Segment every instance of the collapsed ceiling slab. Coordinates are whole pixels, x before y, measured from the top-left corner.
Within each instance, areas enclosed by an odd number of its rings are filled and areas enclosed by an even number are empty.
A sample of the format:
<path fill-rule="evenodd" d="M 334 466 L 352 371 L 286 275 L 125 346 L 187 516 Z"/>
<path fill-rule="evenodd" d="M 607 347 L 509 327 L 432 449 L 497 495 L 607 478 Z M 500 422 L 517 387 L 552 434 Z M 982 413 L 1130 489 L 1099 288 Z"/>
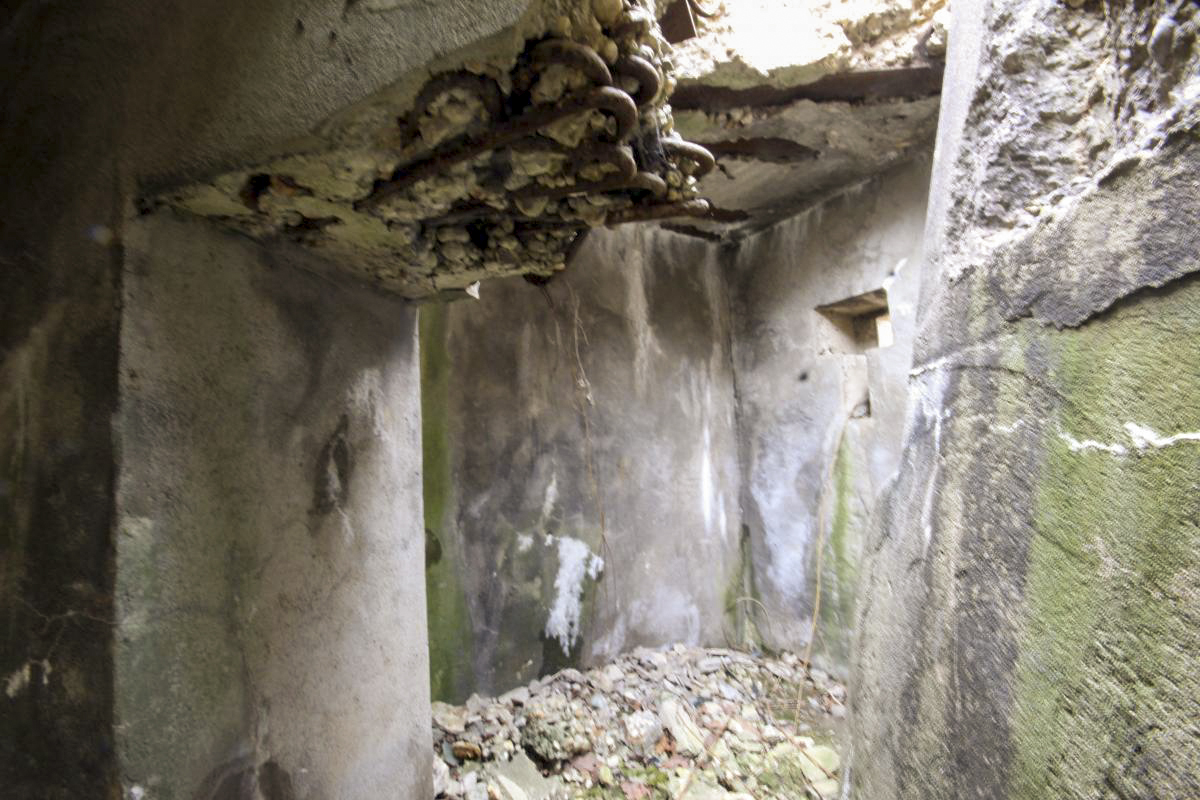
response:
<path fill-rule="evenodd" d="M 428 75 L 412 78 L 351 108 L 281 155 L 159 196 L 157 202 L 210 219 L 263 240 L 289 240 L 325 254 L 331 263 L 388 291 L 416 299 L 466 287 L 482 279 L 517 274 L 550 275 L 561 269 L 582 233 L 592 227 L 680 216 L 706 218 L 711 207 L 697 196 L 696 181 L 715 167 L 711 153 L 678 137 L 667 99 L 674 87 L 669 46 L 662 37 L 653 0 L 545 0 L 526 16 L 516 31 L 432 66 Z"/>
<path fill-rule="evenodd" d="M 731 0 L 711 9 L 696 0 L 538 0 L 515 27 L 466 51 L 450 55 L 347 109 L 310 134 L 279 149 L 278 155 L 157 196 L 153 202 L 212 220 L 261 240 L 292 242 L 322 254 L 328 264 L 385 290 L 416 299 L 460 291 L 483 279 L 521 274 L 547 277 L 562 270 L 587 229 L 651 220 L 712 239 L 737 237 L 771 224 L 932 147 L 936 124 L 947 18 L 944 0 Z M 693 36 L 673 47 L 665 39 L 658 18 L 683 2 Z"/>

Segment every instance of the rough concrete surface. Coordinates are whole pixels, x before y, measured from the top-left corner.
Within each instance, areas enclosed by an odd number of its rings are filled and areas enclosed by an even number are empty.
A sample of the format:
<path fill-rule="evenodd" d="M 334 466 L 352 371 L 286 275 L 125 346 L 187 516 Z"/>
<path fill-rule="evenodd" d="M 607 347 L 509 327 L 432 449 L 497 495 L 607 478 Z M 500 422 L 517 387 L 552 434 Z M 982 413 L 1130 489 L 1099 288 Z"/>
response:
<path fill-rule="evenodd" d="M 945 0 L 732 0 L 702 7 L 709 13 L 699 16 L 700 35 L 677 46 L 674 56 L 682 86 L 695 83 L 739 89 L 763 86 L 784 87 L 810 83 L 829 75 L 846 72 L 906 67 L 927 58 L 943 56 L 948 12 Z"/>
<path fill-rule="evenodd" d="M 922 260 L 922 237 L 929 170 L 927 161 L 901 167 L 851 190 L 821 207 L 742 241 L 731 277 L 735 326 L 734 343 L 742 469 L 742 520 L 752 545 L 756 597 L 764 606 L 751 614 L 763 639 L 774 647 L 798 647 L 809 640 L 817 585 L 817 547 L 820 542 L 820 620 L 814 650 L 829 666 L 843 672 L 848 664 L 858 568 L 867 522 L 877 495 L 898 465 Z M 837 333 L 818 307 L 884 288 L 895 338 L 892 345 L 850 353 L 837 346 Z"/>
<path fill-rule="evenodd" d="M 413 722 L 428 716 L 427 672 L 422 565 L 418 376 L 415 311 L 360 289 L 341 288 L 298 270 L 296 260 L 266 255 L 248 241 L 157 216 L 127 228 L 121 347 L 120 467 L 116 569 L 116 725 L 126 790 L 160 798 L 225 797 L 235 784 L 256 785 L 265 797 L 419 797 L 428 785 L 428 733 Z M 272 794 L 270 783 L 289 785 L 291 794 Z"/>
<path fill-rule="evenodd" d="M 650 230 L 608 233 L 588 241 L 571 273 L 541 288 L 514 280 L 482 286 L 480 300 L 422 308 L 427 542 L 434 697 L 458 700 L 472 691 L 497 692 L 567 664 L 591 664 L 636 645 L 658 646 L 676 641 L 802 648 L 811 637 L 810 617 L 817 589 L 816 530 L 822 528 L 822 609 L 816 653 L 831 668 L 846 670 L 861 542 L 876 495 L 897 466 L 918 290 L 928 161 L 900 167 L 797 219 L 724 249 L 697 240 Z M 816 307 L 886 288 L 895 340 L 890 347 L 853 354 L 834 349 L 835 328 Z M 575 539 L 604 562 L 595 582 L 578 570 L 579 625 L 567 649 L 547 630 L 560 597 L 560 577 L 580 562 L 564 561 L 564 543 Z"/>
<path fill-rule="evenodd" d="M 1198 586 L 1200 533 L 1195 478 L 1200 468 L 1200 363 L 1194 343 L 1200 332 L 1194 211 L 1197 166 L 1195 4 L 1063 4 L 1030 0 L 1019 3 L 981 3 L 956 9 L 932 188 L 925 279 L 902 465 L 868 542 L 852 706 L 856 749 L 850 769 L 856 795 L 873 798 L 1191 797 L 1200 794 Z"/>
<path fill-rule="evenodd" d="M 705 230 L 743 237 L 836 196 L 842 189 L 921 156 L 930 150 L 937 124 L 939 100 L 934 96 L 867 102 L 802 99 L 778 105 L 677 112 L 677 124 L 685 136 L 705 145 L 717 158 L 718 168 L 701 180 L 700 189 L 716 208 L 744 213 L 748 218 L 724 225 L 702 223 Z"/>
<path fill-rule="evenodd" d="M 675 83 L 668 65 L 670 49 L 657 27 L 652 0 L 595 2 L 536 0 L 513 28 L 435 61 L 419 72 L 345 109 L 304 138 L 288 144 L 271 160 L 252 162 L 154 199 L 267 241 L 293 241 L 320 252 L 343 273 L 412 299 L 461 290 L 480 280 L 519 274 L 549 275 L 561 269 L 580 231 L 644 217 L 704 214 L 709 206 L 695 198 L 695 180 L 713 167 L 711 156 L 675 135 L 667 99 Z"/>
<path fill-rule="evenodd" d="M 685 137 L 703 144 L 717 157 L 718 168 L 699 180 L 699 191 L 719 210 L 718 221 L 700 220 L 689 224 L 711 235 L 740 238 L 829 199 L 847 186 L 917 157 L 931 146 L 936 127 L 949 9 L 941 2 L 905 3 L 882 0 L 863 2 L 749 2 L 720 3 L 698 17 L 699 36 L 678 45 L 672 57 L 679 71 L 679 85 L 671 100 L 677 128 Z"/>
<path fill-rule="evenodd" d="M 460 700 L 470 691 L 498 692 L 568 664 L 591 664 L 638 645 L 673 642 L 720 644 L 737 640 L 735 597 L 740 594 L 737 463 L 727 301 L 720 271 L 720 252 L 705 242 L 649 228 L 592 235 L 569 272 L 541 289 L 519 279 L 486 284 L 479 300 L 421 309 L 426 382 L 441 369 L 446 401 L 437 409 L 426 406 L 428 550 L 455 560 L 457 579 L 435 563 L 430 567 L 431 643 L 436 697 Z M 577 627 L 562 628 L 556 610 L 578 612 Z M 592 577 L 577 569 L 584 557 L 603 561 Z M 460 626 L 469 626 L 472 653 L 463 652 Z"/>
<path fill-rule="evenodd" d="M 126 223 L 136 196 L 261 155 L 283 140 L 304 132 L 344 105 L 380 89 L 430 58 L 493 33 L 517 20 L 526 3 L 461 0 L 394 5 L 391 12 L 331 0 L 297 2 L 9 3 L 0 15 L 0 161 L 5 167 L 0 226 L 0 490 L 0 670 L 7 692 L 0 720 L 0 782 L 8 798 L 112 797 L 120 792 L 113 721 L 114 486 L 120 436 L 112 421 L 118 406 L 118 347 Z"/>

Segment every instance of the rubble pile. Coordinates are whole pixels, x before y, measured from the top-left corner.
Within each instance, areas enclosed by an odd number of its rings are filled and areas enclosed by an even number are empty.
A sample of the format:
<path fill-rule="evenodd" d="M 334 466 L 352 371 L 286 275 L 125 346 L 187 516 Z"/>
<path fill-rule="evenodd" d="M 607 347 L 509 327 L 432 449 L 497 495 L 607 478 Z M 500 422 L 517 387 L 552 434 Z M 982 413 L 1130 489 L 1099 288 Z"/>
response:
<path fill-rule="evenodd" d="M 845 711 L 846 688 L 819 669 L 807 670 L 796 655 L 756 656 L 725 649 L 696 649 L 677 645 L 666 651 L 639 649 L 588 673 L 569 668 L 493 699 L 474 695 L 462 706 L 433 703 L 435 797 L 468 800 L 563 800 L 570 798 L 625 800 L 823 800 L 841 795 L 840 757 L 834 746 Z"/>

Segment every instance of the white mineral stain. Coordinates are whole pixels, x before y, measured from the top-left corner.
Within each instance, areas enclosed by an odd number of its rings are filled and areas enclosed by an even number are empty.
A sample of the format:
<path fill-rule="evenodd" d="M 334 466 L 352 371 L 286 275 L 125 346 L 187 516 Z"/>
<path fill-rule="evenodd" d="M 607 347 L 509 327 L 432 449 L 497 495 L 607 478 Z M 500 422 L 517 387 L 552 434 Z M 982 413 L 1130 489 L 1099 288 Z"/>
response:
<path fill-rule="evenodd" d="M 1187 441 L 1200 442 L 1200 432 L 1183 432 L 1167 436 L 1163 436 L 1149 428 L 1129 421 L 1124 427 L 1131 437 L 1134 446 L 1139 450 L 1144 450 L 1148 448 L 1162 448 L 1172 446 Z"/>
<path fill-rule="evenodd" d="M 23 666 L 11 673 L 6 680 L 6 694 L 11 699 L 15 697 L 28 686 L 31 678 L 31 666 L 32 662 L 26 662 Z"/>
<path fill-rule="evenodd" d="M 1091 450 L 1102 451 L 1111 453 L 1115 455 L 1124 455 L 1127 451 L 1123 445 L 1115 443 L 1111 444 L 1104 443 L 1089 439 L 1080 441 L 1064 431 L 1059 433 L 1059 438 L 1066 442 L 1069 448 L 1073 452 L 1085 452 Z"/>
<path fill-rule="evenodd" d="M 571 648 L 579 636 L 582 607 L 581 600 L 585 578 L 595 580 L 603 569 L 604 563 L 600 557 L 591 552 L 585 543 L 571 537 L 554 537 L 558 546 L 559 568 L 555 580 L 555 597 L 545 628 L 545 636 L 557 639 L 565 655 L 569 655 Z"/>

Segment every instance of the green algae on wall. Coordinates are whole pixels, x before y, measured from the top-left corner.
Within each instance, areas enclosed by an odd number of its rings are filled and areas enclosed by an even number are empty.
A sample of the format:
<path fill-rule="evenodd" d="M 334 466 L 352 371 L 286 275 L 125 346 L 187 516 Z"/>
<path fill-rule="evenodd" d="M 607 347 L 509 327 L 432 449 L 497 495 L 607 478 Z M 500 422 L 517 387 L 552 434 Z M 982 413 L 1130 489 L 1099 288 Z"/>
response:
<path fill-rule="evenodd" d="M 453 493 L 448 418 L 449 357 L 446 346 L 447 314 L 443 304 L 427 304 L 419 312 L 424 510 L 426 538 L 426 581 L 431 691 L 433 700 L 460 702 L 469 694 L 474 683 L 472 660 L 473 639 L 461 574 L 461 556 L 456 535 L 447 516 Z"/>
<path fill-rule="evenodd" d="M 763 632 L 758 622 L 760 618 L 765 620 L 765 625 L 769 627 L 770 621 L 766 614 L 756 583 L 751 550 L 751 534 L 748 526 L 742 525 L 739 541 L 738 559 L 726 585 L 724 596 L 725 636 L 728 645 L 752 650 L 764 642 Z"/>
<path fill-rule="evenodd" d="M 872 434 L 855 429 L 856 420 L 844 420 L 823 494 L 819 501 L 821 510 L 818 514 L 820 557 L 820 580 L 816 580 L 817 562 L 815 553 L 809 570 L 811 586 L 819 587 L 819 608 L 813 648 L 814 658 L 825 667 L 839 672 L 848 669 L 854 621 L 855 595 L 857 586 L 859 550 L 866 533 L 867 516 L 853 508 L 856 493 L 862 489 L 853 483 L 860 477 L 854 467 L 855 449 L 861 434 L 870 442 Z"/>
<path fill-rule="evenodd" d="M 1185 439 L 1163 446 L 1137 439 L 1138 430 L 1150 429 L 1162 437 L 1200 429 L 1200 281 L 1192 278 L 1170 290 L 1147 294 L 1075 329 L 1048 335 L 1055 381 L 1063 395 L 1060 414 L 1047 428 L 1026 587 L 1027 611 L 1018 659 L 1014 729 L 1017 752 L 1009 797 L 1200 797 L 1200 531 L 1200 442 Z"/>
<path fill-rule="evenodd" d="M 822 573 L 823 598 L 820 611 L 818 636 L 819 652 L 833 665 L 845 665 L 849 662 L 856 586 L 858 579 L 857 556 L 854 546 L 855 541 L 861 540 L 865 533 L 861 528 L 864 520 L 853 512 L 851 506 L 855 475 L 851 454 L 855 432 L 847 429 L 840 437 L 831 472 L 833 496 L 833 509 L 823 558 Z M 848 421 L 848 428 L 855 423 Z"/>

